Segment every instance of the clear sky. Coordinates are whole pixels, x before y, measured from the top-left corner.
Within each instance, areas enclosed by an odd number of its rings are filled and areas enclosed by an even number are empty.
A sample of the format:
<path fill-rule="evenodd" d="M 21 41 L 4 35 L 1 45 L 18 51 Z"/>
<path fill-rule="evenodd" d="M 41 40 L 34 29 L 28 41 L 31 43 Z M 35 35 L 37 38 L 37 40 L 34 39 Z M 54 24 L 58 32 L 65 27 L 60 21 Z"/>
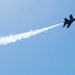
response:
<path fill-rule="evenodd" d="M 75 75 L 75 34 L 75 23 L 74 21 L 69 29 L 65 28 L 67 27 L 63 28 L 63 25 L 60 26 L 43 33 L 37 35 L 27 39 L 23 39 L 14 43 L 12 43 L 5 45 L 0 45 L 0 75 Z M 69 18 L 70 13 L 71 15 L 72 13 L 75 18 L 75 0 L 0 0 L 0 37 L 12 34 L 16 34 L 38 29 L 52 25 L 64 22 L 64 17 Z"/>

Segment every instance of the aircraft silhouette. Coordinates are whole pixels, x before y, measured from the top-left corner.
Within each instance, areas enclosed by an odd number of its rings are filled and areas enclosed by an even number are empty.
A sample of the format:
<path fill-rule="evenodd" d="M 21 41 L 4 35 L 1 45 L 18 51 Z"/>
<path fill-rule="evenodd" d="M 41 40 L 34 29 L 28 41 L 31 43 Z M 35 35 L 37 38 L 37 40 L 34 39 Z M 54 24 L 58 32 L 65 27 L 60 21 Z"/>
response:
<path fill-rule="evenodd" d="M 75 21 L 75 17 L 74 19 L 72 15 L 71 14 L 69 18 L 71 19 L 68 19 L 64 18 L 65 22 L 64 21 L 64 26 L 63 26 L 64 28 L 67 24 L 67 28 L 69 28 L 72 22 Z"/>

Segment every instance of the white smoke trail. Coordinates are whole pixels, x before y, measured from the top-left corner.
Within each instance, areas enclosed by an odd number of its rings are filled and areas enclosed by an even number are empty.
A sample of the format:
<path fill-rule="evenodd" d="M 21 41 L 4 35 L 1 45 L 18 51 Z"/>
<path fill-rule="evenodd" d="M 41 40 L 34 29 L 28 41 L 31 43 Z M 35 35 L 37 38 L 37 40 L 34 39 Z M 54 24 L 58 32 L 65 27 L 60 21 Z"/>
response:
<path fill-rule="evenodd" d="M 48 31 L 48 30 L 61 25 L 64 23 L 59 23 L 61 24 L 58 24 L 51 26 L 40 29 L 34 30 L 36 31 L 31 30 L 31 31 L 19 34 L 15 35 L 11 35 L 3 37 L 0 37 L 0 45 L 7 45 L 5 44 L 16 42 L 18 40 L 20 40 L 24 38 L 28 38 L 35 35 L 43 32 Z"/>

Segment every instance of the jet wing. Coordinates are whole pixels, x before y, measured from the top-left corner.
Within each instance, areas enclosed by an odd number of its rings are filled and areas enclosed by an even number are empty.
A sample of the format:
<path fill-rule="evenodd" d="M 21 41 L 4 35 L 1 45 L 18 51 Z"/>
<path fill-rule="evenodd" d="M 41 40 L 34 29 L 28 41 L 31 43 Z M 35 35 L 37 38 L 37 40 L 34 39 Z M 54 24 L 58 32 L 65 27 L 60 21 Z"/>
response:
<path fill-rule="evenodd" d="M 74 16 L 70 15 L 70 19 L 73 19 L 73 17 Z"/>
<path fill-rule="evenodd" d="M 67 28 L 69 28 L 71 24 L 72 23 L 68 23 Z"/>

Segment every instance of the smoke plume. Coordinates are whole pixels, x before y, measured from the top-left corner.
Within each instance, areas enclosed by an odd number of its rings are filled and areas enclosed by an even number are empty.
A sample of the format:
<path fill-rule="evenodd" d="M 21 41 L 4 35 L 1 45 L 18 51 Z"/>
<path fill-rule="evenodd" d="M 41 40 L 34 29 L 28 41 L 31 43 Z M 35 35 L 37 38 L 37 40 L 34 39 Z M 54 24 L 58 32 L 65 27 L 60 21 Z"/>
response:
<path fill-rule="evenodd" d="M 38 34 L 49 30 L 50 29 L 54 28 L 63 24 L 64 23 L 60 23 L 60 24 L 53 25 L 48 27 L 45 27 L 41 29 L 33 30 L 35 31 L 31 30 L 31 31 L 19 34 L 6 36 L 4 37 L 0 37 L 0 45 L 5 45 L 9 43 L 13 43 L 17 41 L 18 40 L 20 40 L 24 38 L 24 39 L 27 38 L 31 38 L 29 37 L 34 36 Z"/>

